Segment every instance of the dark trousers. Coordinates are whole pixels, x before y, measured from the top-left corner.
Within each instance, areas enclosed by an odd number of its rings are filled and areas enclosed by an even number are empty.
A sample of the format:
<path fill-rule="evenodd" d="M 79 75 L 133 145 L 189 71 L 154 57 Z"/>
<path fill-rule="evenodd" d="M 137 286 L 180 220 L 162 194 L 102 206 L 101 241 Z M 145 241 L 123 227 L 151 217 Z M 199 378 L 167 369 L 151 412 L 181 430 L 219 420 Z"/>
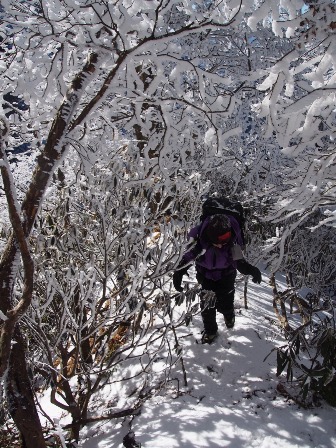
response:
<path fill-rule="evenodd" d="M 204 278 L 199 278 L 199 281 L 202 287 L 201 300 L 201 314 L 203 321 L 205 334 L 215 334 L 218 328 L 216 318 L 216 313 L 217 311 L 225 316 L 231 317 L 234 313 L 234 303 L 235 285 L 236 271 L 224 277 L 220 281 L 215 281 Z M 209 295 L 205 292 L 209 290 L 215 292 L 215 296 L 211 301 L 207 296 Z"/>

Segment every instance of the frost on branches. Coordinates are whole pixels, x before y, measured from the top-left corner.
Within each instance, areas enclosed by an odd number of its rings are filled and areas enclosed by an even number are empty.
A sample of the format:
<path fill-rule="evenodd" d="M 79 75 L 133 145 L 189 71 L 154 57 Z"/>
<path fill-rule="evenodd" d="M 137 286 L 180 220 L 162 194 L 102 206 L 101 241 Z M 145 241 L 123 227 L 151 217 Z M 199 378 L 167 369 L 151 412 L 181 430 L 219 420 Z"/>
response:
<path fill-rule="evenodd" d="M 216 99 L 207 92 L 209 84 L 222 84 L 221 75 L 209 72 L 199 64 L 197 55 L 188 55 L 180 40 L 191 38 L 194 48 L 213 31 L 229 28 L 242 14 L 242 4 L 236 1 L 206 4 L 167 2 L 149 2 L 27 1 L 5 1 L 1 1 L 1 90 L 4 96 L 4 114 L 11 120 L 6 150 L 11 154 L 19 147 L 28 148 L 37 153 L 34 173 L 25 193 L 19 190 L 22 226 L 25 236 L 29 237 L 38 213 L 42 215 L 42 223 L 46 223 L 41 202 L 48 188 L 52 189 L 52 177 L 70 149 L 77 152 L 83 175 L 88 177 L 98 158 L 102 157 L 102 166 L 108 166 L 109 157 L 116 152 L 122 156 L 115 166 L 116 189 L 123 172 L 128 170 L 128 158 L 123 156 L 125 151 L 133 155 L 137 170 L 128 180 L 127 191 L 142 195 L 154 189 L 155 196 L 146 199 L 149 207 L 162 220 L 166 205 L 158 206 L 165 197 L 171 203 L 175 196 L 172 186 L 178 177 L 190 178 L 193 169 L 204 160 L 206 169 L 217 151 L 212 138 L 204 139 L 204 135 L 218 135 L 215 118 L 230 111 L 232 91 Z M 90 297 L 94 276 L 102 273 L 93 264 L 87 272 L 68 259 L 63 262 L 73 280 L 64 284 L 56 281 L 59 274 L 51 273 L 46 281 L 39 280 L 35 283 L 37 295 L 39 282 L 46 285 L 47 301 L 55 298 L 57 306 L 67 304 L 63 297 Z M 18 262 L 18 250 L 13 233 L 8 238 L 1 264 L 1 311 L 6 316 L 20 297 L 24 280 Z M 8 361 L 8 399 L 13 417 L 27 446 L 45 446 L 40 433 L 31 437 L 33 423 L 22 425 L 25 410 L 14 387 L 21 382 L 22 363 L 14 363 L 9 350 L 2 352 L 1 367 L 5 372 Z M 92 306 L 82 312 L 76 305 L 64 308 L 72 323 L 76 322 L 69 309 L 82 319 L 92 319 Z M 128 269 L 136 288 L 140 288 L 144 269 L 131 271 L 140 266 L 135 259 Z M 16 333 L 6 334 L 7 339 L 13 337 L 17 348 L 24 348 L 19 325 Z M 159 251 L 154 275 L 161 276 L 165 256 Z M 111 281 L 114 270 L 104 261 L 103 279 Z M 72 435 L 77 439 L 80 425 L 76 408 L 72 413 L 76 423 Z M 10 187 L 21 186 L 21 179 L 17 177 Z M 36 247 L 43 243 L 43 227 Z M 57 244 L 66 244 L 56 233 Z M 67 352 L 59 365 L 64 369 Z M 72 404 L 71 390 L 65 392 Z M 122 219 L 127 220 L 132 212 L 128 211 Z M 24 350 L 19 353 L 24 366 Z M 53 365 L 53 355 L 49 355 L 49 365 Z M 17 288 L 12 288 L 13 280 L 17 280 Z M 83 339 L 89 344 L 88 333 Z M 129 243 L 136 236 L 132 232 Z M 77 274 L 83 279 L 78 283 Z"/>
<path fill-rule="evenodd" d="M 264 99 L 254 106 L 256 113 L 265 119 L 265 135 L 275 134 L 284 154 L 296 162 L 282 167 L 283 181 L 283 191 L 273 189 L 268 192 L 275 193 L 276 201 L 272 215 L 272 220 L 281 223 L 289 222 L 279 241 L 280 254 L 284 254 L 287 237 L 291 235 L 301 226 L 310 227 L 312 232 L 321 227 L 328 232 L 328 227 L 335 228 L 335 141 L 335 126 L 336 120 L 335 107 L 336 101 L 335 78 L 335 48 L 336 10 L 333 2 L 318 1 L 311 4 L 304 14 L 292 17 L 293 2 L 283 2 L 282 17 L 271 23 L 275 34 L 289 36 L 294 47 L 284 57 L 274 63 L 262 83 L 258 84 L 258 89 L 266 94 Z M 275 268 L 280 264 L 274 263 Z"/>
<path fill-rule="evenodd" d="M 288 339 L 288 345 L 278 352 L 278 374 L 287 369 L 287 379 L 293 378 L 294 373 L 303 386 L 303 397 L 307 396 L 309 390 L 320 392 L 332 405 L 336 404 L 335 352 L 333 346 L 335 339 L 335 276 L 336 272 L 335 257 L 335 202 L 335 125 L 336 121 L 335 49 L 336 11 L 334 2 L 318 1 L 309 1 L 300 14 L 293 14 L 293 8 L 301 2 L 282 2 L 279 16 L 273 15 L 272 28 L 275 34 L 288 36 L 294 48 L 274 64 L 257 88 L 267 95 L 253 107 L 259 117 L 265 120 L 265 135 L 274 134 L 282 148 L 283 162 L 281 166 L 283 181 L 279 186 L 266 185 L 267 195 L 263 196 L 273 206 L 267 220 L 277 225 L 275 236 L 270 240 L 267 248 L 270 254 L 269 261 L 274 270 L 281 268 L 287 271 L 289 289 L 281 294 L 275 293 L 275 304 Z M 293 300 L 297 302 L 303 320 L 299 324 L 292 313 Z M 304 299 L 297 294 L 297 288 L 312 288 Z M 256 29 L 261 23 L 249 18 L 249 24 Z M 292 304 L 285 307 L 286 301 Z"/>
<path fill-rule="evenodd" d="M 150 372 L 163 347 L 168 347 L 169 362 L 162 367 L 161 385 L 169 380 L 169 363 L 182 362 L 175 330 L 185 319 L 172 312 L 170 274 L 179 261 L 189 225 L 198 218 L 202 194 L 209 192 L 234 194 L 251 207 L 254 215 L 265 215 L 283 229 L 275 238 L 272 225 L 265 233 L 273 238 L 269 257 L 274 267 L 294 265 L 287 255 L 292 250 L 301 257 L 298 229 L 307 224 L 320 232 L 334 223 L 335 212 L 332 207 L 335 202 L 333 129 L 335 124 L 334 71 L 334 4 L 316 1 L 307 11 L 301 1 L 264 2 L 238 1 L 161 1 L 1 0 L 1 71 L 2 113 L 10 124 L 3 148 L 10 162 L 18 163 L 7 189 L 18 199 L 19 227 L 33 248 L 29 251 L 35 263 L 34 292 L 26 304 L 31 305 L 24 319 L 10 333 L 2 323 L 2 337 L 16 342 L 24 366 L 25 351 L 21 331 L 23 325 L 37 352 L 26 354 L 31 363 L 34 359 L 40 378 L 52 390 L 51 399 L 72 415 L 71 437 L 78 440 L 80 428 L 87 420 L 91 396 L 118 372 L 119 379 L 141 378 L 143 391 L 157 386 Z M 24 250 L 18 245 L 14 226 L 12 232 L 2 229 L 6 239 L 0 267 L 1 315 L 6 317 L 23 298 L 27 274 L 18 261 Z M 16 410 L 22 408 L 13 385 L 21 381 L 10 350 L 1 350 L 1 372 L 9 371 L 11 412 L 27 447 L 45 447 L 41 433 L 32 441 Z M 24 186 L 20 170 L 29 163 L 31 178 Z M 119 412 L 135 412 L 139 403 L 136 396 L 133 404 Z M 18 155 L 22 148 L 30 152 L 30 158 Z M 132 373 L 128 370 L 135 359 L 138 367 Z"/>

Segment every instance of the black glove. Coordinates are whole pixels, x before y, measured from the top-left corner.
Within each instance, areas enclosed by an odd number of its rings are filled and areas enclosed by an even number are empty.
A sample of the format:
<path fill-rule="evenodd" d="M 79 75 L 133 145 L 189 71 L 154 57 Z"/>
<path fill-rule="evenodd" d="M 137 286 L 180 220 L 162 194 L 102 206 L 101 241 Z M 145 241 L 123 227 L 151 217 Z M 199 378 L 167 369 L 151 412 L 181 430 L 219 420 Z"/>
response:
<path fill-rule="evenodd" d="M 256 267 L 248 263 L 245 259 L 240 259 L 242 260 L 237 260 L 237 268 L 240 273 L 244 275 L 251 275 L 252 277 L 252 281 L 255 283 L 261 283 L 262 278 L 260 270 Z"/>
<path fill-rule="evenodd" d="M 262 280 L 262 276 L 260 270 L 257 268 L 255 266 L 252 274 L 252 280 L 255 284 L 256 283 L 260 284 Z"/>
<path fill-rule="evenodd" d="M 173 283 L 174 287 L 177 291 L 181 292 L 183 291 L 183 287 L 181 286 L 182 280 L 184 273 L 182 270 L 177 270 L 179 271 L 175 271 L 173 275 Z"/>

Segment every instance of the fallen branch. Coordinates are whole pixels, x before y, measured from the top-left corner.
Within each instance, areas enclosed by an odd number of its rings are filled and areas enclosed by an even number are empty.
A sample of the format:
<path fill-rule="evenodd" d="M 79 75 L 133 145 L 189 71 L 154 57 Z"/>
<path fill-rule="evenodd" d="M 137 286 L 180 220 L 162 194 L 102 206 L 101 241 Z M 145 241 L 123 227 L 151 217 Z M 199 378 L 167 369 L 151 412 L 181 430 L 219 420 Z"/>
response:
<path fill-rule="evenodd" d="M 310 408 L 301 400 L 289 393 L 288 391 L 283 384 L 279 382 L 277 385 L 276 389 L 278 393 L 279 393 L 283 396 L 288 400 L 292 400 L 293 401 L 301 407 L 305 409 L 306 409 Z"/>
<path fill-rule="evenodd" d="M 66 425 L 61 428 L 64 429 L 69 429 L 76 425 L 80 425 L 83 426 L 90 423 L 93 423 L 101 421 L 114 419 L 126 417 L 132 415 L 139 415 L 141 411 L 140 409 L 141 407 L 140 405 L 137 407 L 120 411 L 106 415 L 94 417 L 89 418 L 77 421 Z"/>

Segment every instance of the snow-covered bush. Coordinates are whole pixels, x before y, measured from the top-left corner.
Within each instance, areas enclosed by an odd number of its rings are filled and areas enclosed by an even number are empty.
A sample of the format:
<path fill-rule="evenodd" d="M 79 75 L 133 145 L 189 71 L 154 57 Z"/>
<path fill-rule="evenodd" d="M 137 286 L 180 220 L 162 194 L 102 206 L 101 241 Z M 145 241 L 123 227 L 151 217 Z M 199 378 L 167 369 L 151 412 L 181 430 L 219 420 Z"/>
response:
<path fill-rule="evenodd" d="M 54 188 L 50 189 L 37 219 L 30 239 L 35 261 L 35 290 L 31 308 L 24 321 L 29 338 L 31 366 L 35 373 L 36 385 L 43 389 L 51 388 L 51 402 L 67 411 L 72 417 L 71 438 L 78 440 L 80 428 L 92 417 L 90 410 L 93 396 L 108 384 L 127 383 L 127 388 L 137 388 L 127 404 L 116 404 L 114 409 L 116 416 L 137 411 L 143 389 L 150 390 L 161 386 L 168 380 L 171 366 L 179 361 L 180 353 L 175 350 L 176 343 L 175 328 L 185 323 L 185 314 L 173 311 L 175 304 L 169 274 L 178 263 L 181 249 L 186 246 L 186 230 L 189 226 L 187 219 L 193 220 L 203 191 L 198 176 L 179 176 L 173 181 L 158 176 L 150 182 L 136 182 L 141 169 L 138 159 L 134 157 L 132 145 L 117 150 L 108 164 L 96 163 L 85 175 L 75 163 L 76 157 L 73 153 L 71 165 L 58 170 Z M 103 418 L 110 411 L 101 408 L 95 418 Z M 168 346 L 170 354 L 163 364 L 160 360 Z M 158 360 L 161 367 L 161 374 L 152 375 L 152 369 L 157 370 Z"/>
<path fill-rule="evenodd" d="M 28 445 L 38 448 L 45 446 L 31 394 L 25 366 L 25 346 L 18 322 L 33 300 L 49 297 L 59 310 L 69 297 L 74 303 L 61 314 L 71 322 L 72 313 L 81 319 L 89 319 L 87 312 L 78 309 L 75 300 L 79 293 L 86 299 L 95 291 L 97 278 L 104 285 L 100 297 L 107 295 L 107 278 L 113 278 L 116 268 L 106 259 L 101 270 L 95 271 L 87 256 L 107 253 L 89 240 L 90 254 L 82 240 L 88 238 L 85 221 L 91 212 L 86 209 L 82 220 L 62 222 L 60 235 L 52 233 L 60 227 L 58 210 L 67 205 L 79 216 L 81 203 L 72 202 L 67 192 L 63 204 L 53 200 L 43 209 L 42 204 L 48 188 L 62 178 L 61 163 L 73 149 L 81 161 L 80 175 L 72 188 L 76 195 L 88 191 L 93 199 L 91 171 L 98 161 L 105 169 L 114 159 L 111 197 L 117 204 L 110 209 L 125 213 L 110 216 L 113 239 L 107 233 L 104 240 L 119 261 L 116 241 L 120 232 L 121 253 L 127 260 L 126 272 L 137 289 L 150 270 L 149 283 L 158 288 L 165 286 L 158 279 L 163 270 L 162 253 L 172 254 L 171 244 L 183 250 L 175 231 L 194 218 L 200 206 L 198 193 L 188 199 L 190 189 L 184 189 L 183 182 L 202 185 L 194 191 L 206 191 L 209 171 L 222 172 L 225 183 L 248 203 L 272 203 L 272 212 L 267 217 L 285 230 L 272 246 L 272 252 L 280 254 L 273 267 L 280 268 L 287 238 L 317 207 L 327 207 L 328 213 L 320 221 L 324 226 L 334 223 L 335 184 L 332 175 L 335 155 L 332 130 L 335 123 L 334 100 L 334 39 L 335 4 L 324 1 L 315 2 L 303 15 L 303 1 L 282 1 L 278 9 L 276 3 L 233 0 L 222 2 L 101 1 L 43 0 L 2 0 L 1 5 L 1 73 L 0 84 L 8 130 L 1 140 L 1 169 L 13 230 L 5 243 L 0 266 L 1 303 L 0 372 L 7 374 L 13 416 Z M 23 183 L 18 169 L 11 178 L 6 156 L 18 146 L 36 151 L 31 179 Z M 160 235 L 168 233 L 171 237 L 159 251 L 147 248 L 142 230 L 145 224 Z M 64 270 L 64 276 L 50 274 L 50 288 L 39 263 L 50 264 L 54 256 Z M 97 216 L 93 233 L 106 224 L 99 208 L 104 200 L 87 202 Z M 32 252 L 26 243 L 35 223 L 36 249 L 41 248 L 46 252 Z M 29 406 L 23 406 L 15 386 L 25 384 Z M 37 257 L 39 271 L 35 291 L 32 255 Z M 67 245 L 82 252 L 72 260 L 65 254 Z M 22 281 L 17 283 L 21 257 L 24 263 Z M 146 223 L 145 202 L 153 217 Z M 124 156 L 125 146 L 132 155 L 132 164 Z M 17 409 L 26 414 L 25 425 Z M 125 208 L 130 200 L 134 214 Z M 174 222 L 174 211 L 183 223 Z M 52 290 L 56 283 L 59 288 L 56 295 Z M 167 274 L 171 268 L 168 263 L 164 267 Z M 38 433 L 31 437 L 33 427 Z"/>

